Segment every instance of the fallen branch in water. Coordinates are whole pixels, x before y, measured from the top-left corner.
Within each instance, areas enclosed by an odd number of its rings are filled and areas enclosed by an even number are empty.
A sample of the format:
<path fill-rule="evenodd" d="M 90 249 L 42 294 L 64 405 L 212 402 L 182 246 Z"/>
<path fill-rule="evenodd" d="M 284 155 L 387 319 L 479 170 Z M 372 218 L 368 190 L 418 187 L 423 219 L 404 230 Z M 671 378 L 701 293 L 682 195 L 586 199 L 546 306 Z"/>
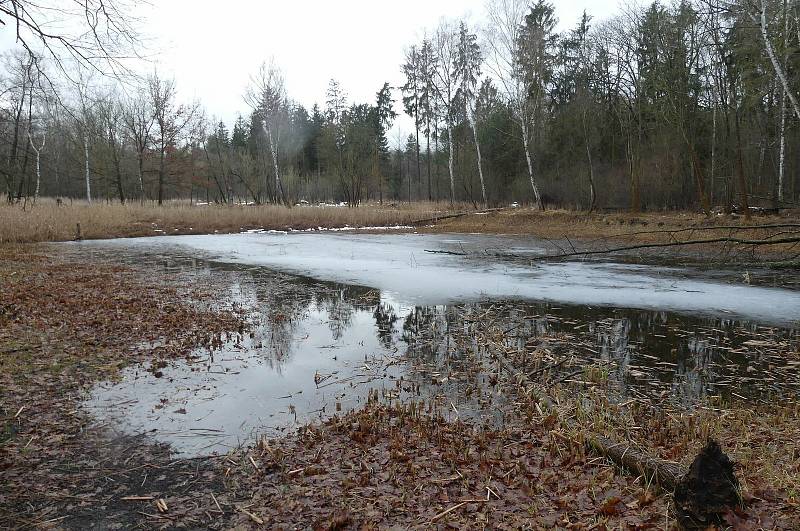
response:
<path fill-rule="evenodd" d="M 595 241 L 614 239 L 632 236 L 660 234 L 676 234 L 690 232 L 723 231 L 723 230 L 738 231 L 764 230 L 771 229 L 785 229 L 789 228 L 800 229 L 800 224 L 791 223 L 785 224 L 744 225 L 708 226 L 697 226 L 678 229 L 662 229 L 621 233 L 597 238 Z"/>
<path fill-rule="evenodd" d="M 750 246 L 765 246 L 800 243 L 800 237 L 796 237 L 776 239 L 769 239 L 753 240 L 738 238 L 719 237 L 700 240 L 676 241 L 664 243 L 650 243 L 638 244 L 598 250 L 592 250 L 568 252 L 551 255 L 538 256 L 529 258 L 532 261 L 540 261 L 582 256 L 607 254 L 635 250 L 657 248 L 702 245 L 721 243 Z"/>
<path fill-rule="evenodd" d="M 475 211 L 471 211 L 461 212 L 428 218 L 411 221 L 407 225 L 416 226 L 428 223 L 433 223 L 447 219 L 451 219 L 478 214 L 484 214 L 506 210 L 509 208 L 507 207 L 502 207 L 498 208 L 493 208 Z"/>
<path fill-rule="evenodd" d="M 430 250 L 426 249 L 424 250 L 426 253 L 437 254 L 453 255 L 458 256 L 466 256 L 469 254 L 465 252 L 448 251 L 442 250 Z"/>

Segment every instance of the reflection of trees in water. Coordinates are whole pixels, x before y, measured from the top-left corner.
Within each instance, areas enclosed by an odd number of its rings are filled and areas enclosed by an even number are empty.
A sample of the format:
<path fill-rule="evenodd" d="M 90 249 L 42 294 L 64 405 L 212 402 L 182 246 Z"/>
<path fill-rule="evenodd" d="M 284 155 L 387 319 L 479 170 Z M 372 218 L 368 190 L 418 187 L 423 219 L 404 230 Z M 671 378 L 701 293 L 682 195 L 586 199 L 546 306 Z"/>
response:
<path fill-rule="evenodd" d="M 373 314 L 375 321 L 377 330 L 378 338 L 382 345 L 386 348 L 391 348 L 394 343 L 395 324 L 400 319 L 397 315 L 393 306 L 387 303 L 380 302 L 376 305 Z"/>
<path fill-rule="evenodd" d="M 637 392 L 662 393 L 685 402 L 695 401 L 711 393 L 727 395 L 732 391 L 753 395 L 763 393 L 753 382 L 753 371 L 768 371 L 768 362 L 743 343 L 765 330 L 750 322 L 690 316 L 663 311 L 587 307 L 506 302 L 499 304 L 499 311 L 494 313 L 493 320 L 507 323 L 512 332 L 505 337 L 511 345 L 521 349 L 532 349 L 539 343 L 538 339 L 558 338 L 557 343 L 566 345 L 582 363 L 609 362 L 614 368 L 608 382 L 622 393 Z M 789 330 L 769 329 L 771 333 L 797 343 L 797 333 Z M 722 382 L 735 382 L 738 390 L 725 386 Z M 485 312 L 490 306 L 484 304 L 479 312 Z"/>
<path fill-rule="evenodd" d="M 353 321 L 353 317 L 356 310 L 353 304 L 353 299 L 348 297 L 348 290 L 344 289 L 340 289 L 336 293 L 332 293 L 327 297 L 321 298 L 320 308 L 325 311 L 327 315 L 327 325 L 331 332 L 333 341 L 336 341 L 342 338 L 347 329 L 351 327 Z"/>
<path fill-rule="evenodd" d="M 302 332 L 302 324 L 314 311 L 323 313 L 333 340 L 339 341 L 354 324 L 354 318 L 357 312 L 370 312 L 376 320 L 378 340 L 388 348 L 392 342 L 391 327 L 387 336 L 384 332 L 386 319 L 394 323 L 397 319 L 392 306 L 380 304 L 380 293 L 368 288 L 323 282 L 297 277 L 262 269 L 248 269 L 249 276 L 242 280 L 238 294 L 243 300 L 242 306 L 252 309 L 257 319 L 253 340 L 254 345 L 260 345 L 268 362 L 278 368 L 291 359 L 294 341 Z"/>
<path fill-rule="evenodd" d="M 693 400 L 715 390 L 715 382 L 725 380 L 737 382 L 735 388 L 721 388 L 722 392 L 747 393 L 746 386 L 756 387 L 757 375 L 769 370 L 769 360 L 760 358 L 755 350 L 742 345 L 746 340 L 764 332 L 756 323 L 726 319 L 690 317 L 662 311 L 564 306 L 511 302 L 498 304 L 491 313 L 493 319 L 518 326 L 506 338 L 519 348 L 530 347 L 537 338 L 558 335 L 578 346 L 577 355 L 589 363 L 600 360 L 613 363 L 617 368 L 610 378 L 624 392 L 626 386 L 645 388 L 650 382 L 631 377 L 631 369 L 648 367 L 647 377 L 669 389 L 672 395 Z M 257 268 L 215 263 L 158 252 L 144 257 L 138 252 L 122 253 L 115 260 L 150 264 L 171 274 L 188 275 L 197 283 L 212 277 L 214 282 L 225 282 L 233 299 L 241 299 L 242 306 L 254 309 L 258 319 L 253 343 L 261 343 L 267 360 L 279 366 L 291 359 L 293 342 L 310 312 L 318 310 L 325 313 L 334 340 L 340 340 L 354 324 L 357 312 L 370 312 L 375 323 L 377 338 L 382 346 L 390 348 L 396 340 L 397 322 L 401 319 L 391 305 L 380 302 L 379 293 L 368 288 L 316 281 Z M 455 349 L 448 329 L 453 325 L 467 326 L 470 319 L 481 320 L 489 308 L 486 304 L 422 307 L 411 310 L 403 323 L 400 338 L 409 345 L 409 355 L 428 363 L 447 364 L 471 346 L 463 343 Z M 772 336 L 797 343 L 797 332 L 779 328 Z M 471 335 L 459 329 L 458 337 Z"/>
<path fill-rule="evenodd" d="M 426 364 L 439 365 L 446 361 L 452 352 L 452 339 L 449 333 L 450 323 L 460 318 L 457 307 L 451 306 L 432 306 L 428 307 L 417 307 L 410 311 L 403 324 L 402 340 L 408 345 L 408 355 Z"/>

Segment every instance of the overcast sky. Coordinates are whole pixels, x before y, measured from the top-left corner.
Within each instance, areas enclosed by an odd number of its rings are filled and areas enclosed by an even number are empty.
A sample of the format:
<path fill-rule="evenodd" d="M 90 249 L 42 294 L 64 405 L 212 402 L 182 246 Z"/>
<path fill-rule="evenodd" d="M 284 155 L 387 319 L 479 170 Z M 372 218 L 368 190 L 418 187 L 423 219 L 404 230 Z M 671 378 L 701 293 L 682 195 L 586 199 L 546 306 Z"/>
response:
<path fill-rule="evenodd" d="M 372 102 L 376 93 L 386 80 L 395 87 L 403 84 L 400 66 L 403 61 L 405 47 L 421 39 L 426 28 L 433 28 L 442 17 L 454 18 L 466 15 L 474 26 L 483 22 L 484 0 L 360 0 L 320 1 L 300 0 L 266 1 L 228 0 L 224 2 L 205 0 L 158 1 L 146 12 L 147 32 L 160 41 L 158 57 L 163 74 L 174 76 L 180 92 L 187 99 L 198 99 L 210 115 L 231 123 L 239 113 L 247 115 L 248 109 L 242 98 L 250 77 L 264 60 L 274 57 L 285 73 L 289 95 L 308 108 L 316 102 L 324 107 L 325 91 L 331 78 L 337 79 L 349 95 L 351 102 Z M 618 0 L 554 0 L 560 28 L 572 27 L 585 9 L 599 21 L 616 12 Z M 414 123 L 404 120 L 399 125 L 407 134 Z"/>
<path fill-rule="evenodd" d="M 484 0 L 225 0 L 151 0 L 150 5 L 137 8 L 154 63 L 144 68 L 151 70 L 157 67 L 162 77 L 174 77 L 182 100 L 197 100 L 204 106 L 208 115 L 232 124 L 238 114 L 248 116 L 249 110 L 242 98 L 251 77 L 262 62 L 273 58 L 284 71 L 290 98 L 310 108 L 315 102 L 323 106 L 329 79 L 336 78 L 348 94 L 350 102 L 374 102 L 376 92 L 387 82 L 396 87 L 405 83 L 400 70 L 406 47 L 421 40 L 426 30 L 432 30 L 442 18 L 466 17 L 473 30 L 484 23 Z M 574 27 L 584 9 L 598 21 L 616 13 L 619 0 L 554 0 L 560 30 Z M 0 26 L 0 50 L 12 46 L 13 33 L 8 26 Z M 401 117 L 391 136 L 394 143 L 398 129 L 407 134 L 411 132 L 413 121 Z M 402 106 L 398 101 L 396 110 L 402 117 Z M 396 90 L 394 98 L 400 100 L 400 93 Z"/>

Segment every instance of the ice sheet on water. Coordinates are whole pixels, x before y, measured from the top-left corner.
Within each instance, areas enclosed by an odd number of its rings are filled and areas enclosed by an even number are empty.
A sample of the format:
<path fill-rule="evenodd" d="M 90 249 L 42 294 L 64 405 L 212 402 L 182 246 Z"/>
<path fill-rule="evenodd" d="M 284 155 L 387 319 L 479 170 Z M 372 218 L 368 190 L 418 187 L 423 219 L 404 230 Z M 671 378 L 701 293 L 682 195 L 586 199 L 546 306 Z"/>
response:
<path fill-rule="evenodd" d="M 505 252 L 534 255 L 548 252 L 544 242 L 529 238 L 477 235 L 363 234 L 328 233 L 306 234 L 249 233 L 232 235 L 177 236 L 167 238 L 144 238 L 87 243 L 83 245 L 116 245 L 165 250 L 178 248 L 224 262 L 257 265 L 324 280 L 374 287 L 406 304 L 433 305 L 490 298 L 508 298 L 674 311 L 713 316 L 741 317 L 768 324 L 795 325 L 800 318 L 800 292 L 784 289 L 759 287 L 716 280 L 703 273 L 686 269 L 612 263 L 578 262 L 519 264 L 492 258 L 491 253 Z M 473 253 L 491 252 L 479 259 L 453 255 L 428 253 L 426 249 Z"/>

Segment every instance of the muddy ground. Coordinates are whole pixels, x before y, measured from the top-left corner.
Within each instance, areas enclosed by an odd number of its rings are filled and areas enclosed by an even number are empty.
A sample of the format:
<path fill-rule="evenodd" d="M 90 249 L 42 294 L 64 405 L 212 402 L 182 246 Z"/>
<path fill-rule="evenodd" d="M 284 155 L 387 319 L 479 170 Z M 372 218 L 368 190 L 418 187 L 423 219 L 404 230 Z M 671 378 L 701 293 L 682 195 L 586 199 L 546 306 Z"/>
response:
<path fill-rule="evenodd" d="M 489 381 L 489 394 L 505 397 L 501 424 L 454 420 L 448 399 L 396 402 L 390 397 L 376 395 L 364 409 L 308 426 L 282 439 L 266 439 L 219 457 L 177 458 L 146 436 L 121 436 L 99 424 L 79 407 L 92 383 L 114 377 L 126 366 L 148 360 L 156 373 L 163 360 L 185 357 L 197 347 L 212 347 L 248 330 L 247 314 L 229 304 L 213 282 L 200 288 L 178 275 L 154 275 L 152 270 L 59 257 L 34 247 L 0 249 L 0 388 L 0 415 L 3 419 L 0 465 L 4 486 L 0 496 L 0 526 L 7 528 L 313 528 L 317 529 L 424 528 L 672 528 L 671 495 L 584 450 L 585 437 L 592 432 L 630 441 L 660 457 L 687 464 L 707 438 L 714 435 L 741 464 L 738 471 L 744 487 L 743 506 L 723 516 L 727 525 L 739 528 L 796 528 L 800 519 L 798 405 L 739 407 L 729 403 L 707 406 L 692 413 L 655 409 L 650 401 L 609 402 L 601 367 L 581 370 L 571 378 L 547 367 L 556 348 L 575 339 L 555 337 L 529 348 L 508 340 L 508 321 L 461 311 L 451 324 L 462 351 L 479 353 L 472 368 L 447 377 Z M 420 330 L 419 342 L 430 343 L 430 332 Z"/>

